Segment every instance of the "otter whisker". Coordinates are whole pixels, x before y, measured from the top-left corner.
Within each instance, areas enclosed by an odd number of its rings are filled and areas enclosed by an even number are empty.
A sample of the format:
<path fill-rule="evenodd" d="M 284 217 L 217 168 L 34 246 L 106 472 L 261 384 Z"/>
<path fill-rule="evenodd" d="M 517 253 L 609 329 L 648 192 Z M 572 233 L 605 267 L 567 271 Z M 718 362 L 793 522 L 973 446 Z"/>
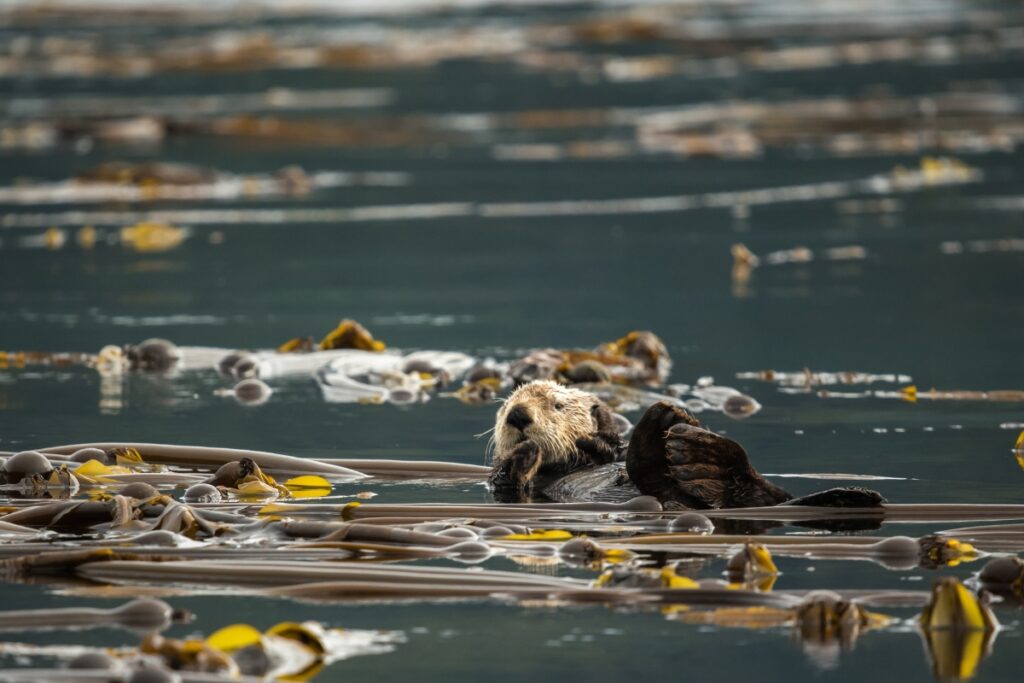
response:
<path fill-rule="evenodd" d="M 484 462 L 486 463 L 491 460 L 493 460 L 497 444 L 493 428 L 490 430 L 491 434 L 486 445 L 484 456 Z M 486 434 L 487 432 L 482 433 Z"/>

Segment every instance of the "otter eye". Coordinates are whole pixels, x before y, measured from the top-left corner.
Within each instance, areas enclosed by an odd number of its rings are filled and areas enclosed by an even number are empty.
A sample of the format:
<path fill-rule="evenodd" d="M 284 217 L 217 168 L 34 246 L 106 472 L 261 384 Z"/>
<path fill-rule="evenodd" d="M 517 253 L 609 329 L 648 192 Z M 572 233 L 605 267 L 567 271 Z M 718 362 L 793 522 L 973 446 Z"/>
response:
<path fill-rule="evenodd" d="M 560 402 L 555 402 L 554 406 L 556 410 L 563 410 L 564 408 L 564 404 Z"/>

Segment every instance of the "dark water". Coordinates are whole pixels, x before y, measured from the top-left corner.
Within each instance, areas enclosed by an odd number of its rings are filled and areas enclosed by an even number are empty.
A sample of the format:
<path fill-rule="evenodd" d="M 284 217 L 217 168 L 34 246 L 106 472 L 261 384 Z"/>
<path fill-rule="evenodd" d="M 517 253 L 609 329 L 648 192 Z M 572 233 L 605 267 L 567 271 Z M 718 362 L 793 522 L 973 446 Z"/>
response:
<path fill-rule="evenodd" d="M 384 88 L 392 100 L 372 107 L 290 111 L 283 115 L 360 122 L 374 132 L 430 121 L 426 138 L 400 144 L 337 144 L 185 134 L 140 146 L 99 140 L 0 150 L 0 185 L 26 177 L 56 182 L 112 159 L 193 162 L 236 174 L 267 173 L 294 163 L 308 170 L 401 172 L 405 185 L 316 188 L 309 197 L 197 203 L 5 205 L 1 232 L 0 348 L 86 351 L 160 335 L 183 345 L 269 348 L 295 335 L 321 335 L 343 317 L 358 319 L 393 348 L 455 350 L 502 359 L 535 347 L 589 347 L 635 329 L 652 329 L 665 340 L 674 361 L 671 381 L 690 383 L 706 375 L 753 395 L 765 409 L 744 423 L 713 415 L 706 422 L 744 444 L 762 472 L 849 472 L 899 478 L 871 483 L 893 502 L 1021 502 L 1022 473 L 1010 451 L 1024 417 L 1019 403 L 842 399 L 783 394 L 769 384 L 734 377 L 748 370 L 847 370 L 908 374 L 921 390 L 1024 389 L 1023 251 L 998 251 L 973 242 L 1024 237 L 1021 197 L 1024 161 L 1012 136 L 1009 148 L 954 149 L 956 157 L 985 175 L 977 182 L 896 193 L 770 203 L 732 212 L 728 207 L 658 212 L 603 211 L 495 217 L 494 205 L 518 202 L 665 197 L 862 179 L 948 152 L 949 144 L 839 156 L 809 135 L 769 144 L 751 158 L 711 158 L 635 150 L 598 159 L 508 160 L 500 149 L 601 140 L 635 142 L 638 127 L 612 120 L 548 127 L 501 122 L 456 130 L 451 114 L 579 110 L 676 109 L 691 104 L 734 101 L 784 102 L 827 97 L 930 97 L 966 91 L 978 105 L 995 92 L 1013 105 L 990 121 L 963 117 L 954 130 L 1020 130 L 1024 49 L 1008 39 L 996 51 L 855 65 L 678 73 L 623 83 L 573 70 L 529 68 L 508 55 L 461 55 L 433 65 L 395 64 L 379 67 L 168 71 L 142 77 L 10 75 L 0 81 L 6 101 L 120 94 L 133 97 L 291 89 Z M 209 632 L 229 623 L 314 619 L 336 626 L 401 630 L 408 638 L 393 653 L 338 662 L 317 680 L 378 676 L 440 680 L 677 677 L 732 681 L 754 674 L 765 680 L 914 681 L 933 678 L 918 635 L 910 627 L 868 634 L 835 661 L 810 656 L 784 631 L 727 630 L 672 623 L 658 613 L 477 604 L 332 606 L 207 595 L 169 599 L 196 612 L 197 622 L 171 633 Z M 303 456 L 425 458 L 481 464 L 494 410 L 440 398 L 412 407 L 327 404 L 311 379 L 280 381 L 270 402 L 251 408 L 212 395 L 224 382 L 212 374 L 168 378 L 128 375 L 118 400 L 101 408 L 101 380 L 90 370 L 0 370 L 0 450 L 95 440 L 135 440 L 255 448 Z M 306 220 L 177 221 L 193 230 L 180 249 L 142 254 L 111 244 L 84 251 L 70 240 L 61 250 L 30 248 L 18 241 L 49 226 L 17 227 L 17 215 L 88 211 L 393 207 L 469 202 L 471 209 L 446 217 Z M 1024 27 L 1015 4 L 921 2 L 861 27 L 793 5 L 817 32 L 764 32 L 766 7 L 693 11 L 741 36 L 747 29 L 768 47 L 826 44 L 868 37 L 994 35 L 995 28 L 972 29 L 992 13 L 1007 33 Z M 439 14 L 258 20 L 255 26 L 282 34 L 320 28 L 413 32 L 463 27 L 500 31 L 583 20 L 611 9 L 575 6 L 505 7 Z M 926 588 L 939 573 L 967 577 L 973 568 L 892 572 L 868 564 L 782 559 L 778 588 Z M 71 22 L 26 27 L 14 21 L 0 32 L 9 48 L 20 36 L 58 34 L 130 43 L 213 33 L 226 27 L 186 24 L 162 33 L 146 22 L 106 28 Z M 740 241 L 759 254 L 804 245 L 819 254 L 832 246 L 861 245 L 866 259 L 760 266 L 743 289 L 732 280 L 730 246 Z M 1001 608 L 1003 630 L 976 680 L 1016 680 L 1023 663 L 1019 611 Z M 483 486 L 381 485 L 375 502 L 490 500 Z M 633 56 L 688 54 L 673 38 L 550 47 L 549 53 Z M 7 585 L 0 590 L 6 608 L 99 603 L 60 595 L 48 587 Z M 131 643 L 130 634 L 99 632 L 23 636 L 30 642 Z M 68 221 L 54 215 L 52 225 L 114 229 L 132 221 L 92 217 Z M 894 197 L 894 209 L 861 212 L 850 201 Z M 901 120 L 911 130 L 948 125 L 917 113 Z M 795 494 L 823 488 L 820 480 L 784 479 Z M 924 534 L 930 528 L 885 528 L 884 533 Z M 963 253 L 944 253 L 948 241 L 963 243 Z M 7 114 L 7 128 L 32 119 Z"/>

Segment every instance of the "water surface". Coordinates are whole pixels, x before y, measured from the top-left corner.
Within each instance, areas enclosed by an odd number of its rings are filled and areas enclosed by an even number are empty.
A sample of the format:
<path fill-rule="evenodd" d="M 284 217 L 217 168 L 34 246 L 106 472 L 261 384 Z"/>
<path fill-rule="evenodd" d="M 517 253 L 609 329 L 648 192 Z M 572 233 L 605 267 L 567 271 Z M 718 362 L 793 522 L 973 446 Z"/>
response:
<path fill-rule="evenodd" d="M 187 131 L 137 144 L 66 133 L 49 145 L 7 144 L 0 154 L 0 185 L 63 181 L 107 160 L 163 160 L 210 166 L 231 174 L 265 174 L 293 164 L 314 171 L 401 173 L 398 183 L 363 182 L 315 189 L 308 196 L 189 202 L 4 205 L 1 235 L 0 348 L 84 352 L 159 335 L 180 344 L 265 349 L 296 335 L 321 335 L 344 317 L 359 320 L 393 348 L 456 350 L 505 360 L 536 347 L 590 347 L 639 328 L 662 336 L 674 360 L 671 381 L 691 383 L 704 375 L 753 395 L 765 409 L 743 423 L 713 414 L 707 424 L 743 443 L 762 472 L 848 472 L 900 478 L 874 483 L 893 502 L 1020 502 L 1021 471 L 1010 452 L 1024 415 L 1015 403 L 821 398 L 734 376 L 750 370 L 849 370 L 910 375 L 921 390 L 1024 389 L 1022 251 L 988 242 L 1023 237 L 1020 154 L 1024 17 L 1015 4 L 927 1 L 899 9 L 842 2 L 833 17 L 811 4 L 648 8 L 672 30 L 640 39 L 614 34 L 590 41 L 570 27 L 631 11 L 611 4 L 497 5 L 470 10 L 194 20 L 163 28 L 144 19 L 36 21 L 13 14 L 0 32 L 8 56 L 50 34 L 121 47 L 130 54 L 180 53 L 193 43 L 246 31 L 313 45 L 364 43 L 376 50 L 368 65 L 154 67 L 146 77 L 47 71 L 52 65 L 33 51 L 2 77 L 5 131 L 40 122 L 68 127 L 82 115 L 45 110 L 76 98 L 135 98 L 371 88 L 381 95 L 351 107 L 338 93 L 324 106 L 267 107 L 257 115 L 354 125 L 354 138 L 335 133 L 266 137 Z M 233 621 L 265 627 L 282 620 L 316 619 L 335 626 L 401 630 L 408 640 L 392 653 L 337 662 L 319 681 L 371 676 L 502 680 L 695 675 L 730 682 L 753 672 L 768 680 L 891 681 L 932 680 L 921 642 L 912 629 L 869 634 L 842 655 L 810 655 L 785 632 L 703 628 L 670 622 L 657 613 L 599 608 L 527 608 L 494 604 L 331 606 L 217 595 L 169 600 L 198 614 L 196 622 L 171 633 L 209 632 Z M 114 397 L 90 369 L 0 369 L 0 450 L 99 440 L 134 440 L 254 448 L 303 456 L 435 459 L 481 464 L 494 409 L 439 398 L 411 407 L 327 404 L 312 379 L 281 382 L 268 404 L 250 408 L 212 394 L 226 382 L 212 374 L 167 378 L 131 374 Z M 748 205 L 736 200 L 670 210 L 535 203 L 698 196 L 746 190 L 856 181 L 919 167 L 925 156 L 953 156 L 982 174 L 976 182 Z M 178 249 L 148 254 L 101 242 L 88 251 L 74 243 L 75 230 L 91 224 L 108 234 L 148 212 L 212 209 L 251 210 L 240 218 L 183 215 L 191 234 Z M 779 587 L 926 588 L 940 571 L 893 572 L 869 564 L 782 559 Z M 741 241 L 758 255 L 803 245 L 820 255 L 833 246 L 860 245 L 865 259 L 760 266 L 745 284 L 733 281 L 730 246 Z M 739 115 L 683 131 L 659 122 L 703 105 L 790 103 L 816 101 L 806 119 L 788 123 L 776 114 Z M 783 60 L 780 49 L 902 39 L 910 42 L 902 56 L 799 66 Z M 1023 664 L 1018 611 L 1001 609 L 1005 629 L 976 679 L 1013 680 Z M 491 500 L 483 485 L 379 485 L 375 502 Z M 873 123 L 863 112 L 823 133 L 827 97 L 872 102 L 907 99 L 913 106 Z M 6 585 L 0 593 L 8 608 L 104 603 L 64 596 L 45 586 Z M 678 151 L 678 136 L 750 133 L 759 147 L 750 153 Z M 25 634 L 33 642 L 133 643 L 130 634 Z M 164 105 L 162 116 L 200 123 L 248 111 L 231 101 L 212 114 Z M 54 251 L 25 243 L 52 225 L 67 231 L 68 244 Z M 822 481 L 777 479 L 797 494 L 822 488 Z M 97 118 L 151 114 L 126 101 Z M 663 59 L 662 72 L 644 74 L 643 56 Z M 901 144 L 878 134 L 925 131 Z M 923 534 L 932 528 L 885 528 L 884 533 Z M 834 141 L 842 133 L 861 146 L 849 151 Z M 942 103 L 955 96 L 967 103 L 946 113 Z M 941 571 L 966 578 L 972 566 Z M 559 26 L 570 38 L 544 37 Z"/>

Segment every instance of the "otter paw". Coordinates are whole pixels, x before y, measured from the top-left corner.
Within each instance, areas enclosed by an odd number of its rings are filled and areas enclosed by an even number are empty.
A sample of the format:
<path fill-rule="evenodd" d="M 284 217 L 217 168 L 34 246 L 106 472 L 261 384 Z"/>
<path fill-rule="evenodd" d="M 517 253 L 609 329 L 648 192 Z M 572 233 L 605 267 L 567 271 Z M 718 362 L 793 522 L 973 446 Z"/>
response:
<path fill-rule="evenodd" d="M 542 463 L 540 447 L 532 441 L 527 440 L 518 445 L 494 467 L 488 481 L 492 488 L 498 490 L 526 490 L 537 473 Z"/>
<path fill-rule="evenodd" d="M 621 430 L 621 423 L 617 418 L 614 412 L 602 402 L 598 402 L 592 407 L 591 412 L 596 427 L 596 431 L 600 433 L 615 434 L 619 434 Z"/>
<path fill-rule="evenodd" d="M 599 433 L 591 438 L 580 438 L 576 440 L 575 444 L 578 451 L 589 459 L 593 464 L 602 465 L 614 462 L 618 459 L 621 447 L 621 441 L 617 434 Z"/>

